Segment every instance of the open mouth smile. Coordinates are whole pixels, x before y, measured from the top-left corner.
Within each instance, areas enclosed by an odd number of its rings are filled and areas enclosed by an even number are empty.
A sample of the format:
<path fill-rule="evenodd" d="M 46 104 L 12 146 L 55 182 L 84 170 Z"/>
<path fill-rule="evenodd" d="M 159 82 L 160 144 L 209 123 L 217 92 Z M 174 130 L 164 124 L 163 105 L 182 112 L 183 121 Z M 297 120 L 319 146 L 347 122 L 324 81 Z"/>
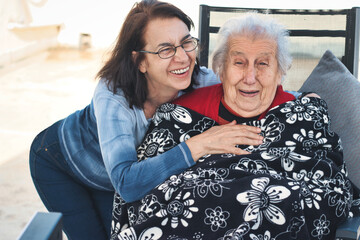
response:
<path fill-rule="evenodd" d="M 249 94 L 249 95 L 258 93 L 260 91 L 248 91 L 238 90 L 242 93 L 245 94 Z"/>
<path fill-rule="evenodd" d="M 171 71 L 170 72 L 177 75 L 183 74 L 188 71 L 190 67 L 188 65 L 188 67 L 181 69 L 179 69 Z"/>

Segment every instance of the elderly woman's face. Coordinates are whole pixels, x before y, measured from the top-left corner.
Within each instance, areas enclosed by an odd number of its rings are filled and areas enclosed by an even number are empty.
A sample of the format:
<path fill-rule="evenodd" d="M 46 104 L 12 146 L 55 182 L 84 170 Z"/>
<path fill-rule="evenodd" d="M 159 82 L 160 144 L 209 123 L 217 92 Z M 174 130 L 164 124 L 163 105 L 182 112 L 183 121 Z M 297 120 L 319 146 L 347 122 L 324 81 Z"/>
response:
<path fill-rule="evenodd" d="M 224 99 L 227 105 L 234 111 L 243 117 L 251 117 L 259 115 L 268 109 L 274 98 L 278 86 L 281 82 L 281 75 L 279 71 L 276 57 L 277 45 L 274 40 L 262 39 L 258 39 L 254 40 L 246 37 L 238 36 L 234 36 L 229 39 L 229 50 L 226 62 L 221 76 L 221 80 L 223 84 L 224 94 Z"/>

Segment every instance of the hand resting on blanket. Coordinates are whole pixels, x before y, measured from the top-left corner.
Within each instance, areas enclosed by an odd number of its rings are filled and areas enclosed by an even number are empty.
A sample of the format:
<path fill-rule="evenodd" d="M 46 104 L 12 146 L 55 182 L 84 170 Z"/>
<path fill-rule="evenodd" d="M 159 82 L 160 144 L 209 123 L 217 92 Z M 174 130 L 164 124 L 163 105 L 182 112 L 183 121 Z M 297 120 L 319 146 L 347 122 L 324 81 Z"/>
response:
<path fill-rule="evenodd" d="M 236 147 L 236 145 L 261 145 L 264 136 L 259 135 L 261 129 L 257 127 L 242 125 L 237 125 L 235 120 L 227 124 L 220 126 L 215 126 L 204 132 L 187 140 L 186 142 L 188 146 L 191 151 L 194 161 L 197 161 L 198 159 L 206 154 L 217 154 L 226 153 L 240 155 L 250 153 L 240 148 Z"/>

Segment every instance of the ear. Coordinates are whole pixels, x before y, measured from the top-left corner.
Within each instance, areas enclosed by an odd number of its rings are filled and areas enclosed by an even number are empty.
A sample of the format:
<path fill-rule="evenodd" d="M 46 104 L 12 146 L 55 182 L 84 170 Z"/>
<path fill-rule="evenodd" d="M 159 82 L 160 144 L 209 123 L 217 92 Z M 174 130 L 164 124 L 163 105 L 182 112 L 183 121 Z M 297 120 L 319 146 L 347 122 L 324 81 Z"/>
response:
<path fill-rule="evenodd" d="M 222 67 L 218 69 L 218 71 L 216 75 L 219 79 L 221 83 L 223 83 L 224 75 L 225 75 L 224 72 L 223 67 L 224 69 L 224 65 L 222 65 Z"/>
<path fill-rule="evenodd" d="M 277 85 L 281 85 L 283 77 L 283 73 L 282 75 L 279 71 L 277 78 Z"/>
<path fill-rule="evenodd" d="M 220 82 L 223 83 L 223 78 L 224 78 L 223 74 L 216 74 L 217 78 L 219 78 Z"/>
<path fill-rule="evenodd" d="M 141 61 L 138 67 L 139 71 L 143 73 L 146 73 L 145 61 L 144 59 L 143 61 Z M 132 59 L 135 64 L 137 58 L 139 55 L 139 53 L 134 51 L 132 51 Z"/>

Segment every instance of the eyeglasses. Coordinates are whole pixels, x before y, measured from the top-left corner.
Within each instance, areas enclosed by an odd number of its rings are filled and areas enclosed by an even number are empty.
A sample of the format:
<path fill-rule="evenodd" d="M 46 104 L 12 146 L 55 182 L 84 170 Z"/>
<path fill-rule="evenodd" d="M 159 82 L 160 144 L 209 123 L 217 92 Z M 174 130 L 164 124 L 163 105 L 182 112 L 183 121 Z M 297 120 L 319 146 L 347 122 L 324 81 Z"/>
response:
<path fill-rule="evenodd" d="M 176 51 L 178 47 L 182 47 L 183 48 L 185 52 L 190 52 L 196 49 L 198 45 L 199 39 L 193 37 L 186 40 L 181 44 L 177 46 L 166 46 L 159 49 L 159 51 L 155 52 L 141 50 L 136 52 L 140 52 L 153 54 L 157 54 L 160 58 L 165 59 L 173 57 L 176 53 Z"/>

